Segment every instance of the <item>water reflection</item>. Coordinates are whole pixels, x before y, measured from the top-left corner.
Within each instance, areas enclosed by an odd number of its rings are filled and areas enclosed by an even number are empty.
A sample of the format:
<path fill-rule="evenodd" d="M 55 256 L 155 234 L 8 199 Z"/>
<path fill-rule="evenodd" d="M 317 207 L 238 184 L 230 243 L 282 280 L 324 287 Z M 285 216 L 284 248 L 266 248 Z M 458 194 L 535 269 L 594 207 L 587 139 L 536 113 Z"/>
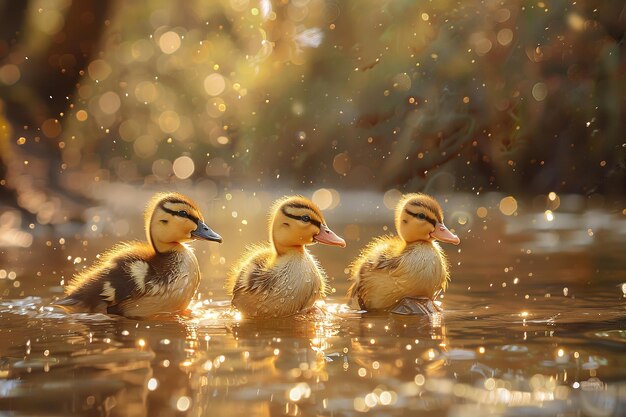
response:
<path fill-rule="evenodd" d="M 11 325 L 3 330 L 11 334 L 0 346 L 3 379 L 0 383 L 2 394 L 0 401 L 3 409 L 39 414 L 53 410 L 60 414 L 72 412 L 115 416 L 120 409 L 125 409 L 126 415 L 139 416 L 145 415 L 147 396 L 146 384 L 152 373 L 152 363 L 156 354 L 149 349 L 138 349 L 122 339 L 116 338 L 120 328 L 117 322 L 105 316 L 89 315 L 78 315 L 72 319 L 59 314 L 30 309 L 36 305 L 30 304 L 11 309 L 11 317 L 3 311 L 3 320 L 11 320 Z"/>
<path fill-rule="evenodd" d="M 491 311 L 482 316 L 490 325 L 454 313 L 425 317 L 411 317 L 382 314 L 363 314 L 332 303 L 303 316 L 272 321 L 240 320 L 223 303 L 196 306 L 193 317 L 137 321 L 101 315 L 65 315 L 45 306 L 45 299 L 3 300 L 0 310 L 7 336 L 0 343 L 0 406 L 23 414 L 48 412 L 116 416 L 173 415 L 182 412 L 192 415 L 231 415 L 237 411 L 259 416 L 282 415 L 339 415 L 372 410 L 394 415 L 406 415 L 410 412 L 448 410 L 449 415 L 479 415 L 476 411 L 517 415 L 552 415 L 582 408 L 590 417 L 622 412 L 624 405 L 624 384 L 602 380 L 623 381 L 623 372 L 616 368 L 621 361 L 610 349 L 624 349 L 623 329 L 586 333 L 590 339 L 611 341 L 615 346 L 599 355 L 596 348 L 575 337 L 576 330 L 561 326 L 557 347 L 547 351 L 543 338 L 554 338 L 555 321 L 541 320 L 532 314 L 516 314 L 499 322 L 490 318 Z M 498 342 L 498 333 L 515 322 L 525 330 L 523 338 L 504 336 L 505 340 L 518 340 L 515 344 Z M 534 342 L 527 341 L 527 333 L 534 333 Z"/>
<path fill-rule="evenodd" d="M 37 237 L 29 249 L 13 248 L 1 253 L 0 284 L 0 408 L 16 415 L 36 415 L 169 416 L 180 415 L 323 416 L 356 415 L 367 412 L 390 416 L 423 414 L 457 416 L 553 416 L 557 415 L 620 416 L 626 412 L 626 382 L 623 266 L 624 222 L 619 215 L 600 210 L 575 212 L 567 195 L 543 198 L 532 214 L 524 203 L 516 200 L 518 214 L 504 215 L 497 209 L 504 196 L 493 195 L 474 202 L 459 194 L 445 203 L 456 208 L 455 227 L 465 243 L 460 251 L 449 251 L 453 280 L 442 301 L 443 313 L 428 317 L 362 313 L 344 304 L 347 286 L 346 259 L 353 259 L 364 241 L 386 231 L 379 209 L 371 209 L 372 195 L 342 193 L 341 202 L 350 200 L 349 211 L 340 204 L 331 212 L 335 221 L 351 231 L 345 255 L 313 247 L 331 277 L 332 296 L 305 315 L 286 319 L 246 320 L 232 311 L 222 288 L 224 272 L 239 251 L 242 242 L 256 240 L 264 231 L 264 204 L 275 196 L 233 192 L 216 215 L 216 222 L 238 228 L 238 238 L 220 248 L 197 252 L 206 279 L 188 317 L 162 317 L 140 321 L 105 315 L 78 314 L 68 315 L 47 306 L 60 293 L 59 283 L 94 256 L 99 246 L 106 247 L 120 235 L 98 226 L 99 239 L 86 240 L 60 236 Z M 97 215 L 101 218 L 114 217 L 130 226 L 137 222 L 106 210 Z M 317 198 L 334 205 L 334 190 L 318 191 Z M 393 202 L 393 191 L 378 197 L 380 211 Z M 33 252 L 47 264 L 32 266 Z M 545 219 L 545 209 L 554 211 L 553 222 Z"/>

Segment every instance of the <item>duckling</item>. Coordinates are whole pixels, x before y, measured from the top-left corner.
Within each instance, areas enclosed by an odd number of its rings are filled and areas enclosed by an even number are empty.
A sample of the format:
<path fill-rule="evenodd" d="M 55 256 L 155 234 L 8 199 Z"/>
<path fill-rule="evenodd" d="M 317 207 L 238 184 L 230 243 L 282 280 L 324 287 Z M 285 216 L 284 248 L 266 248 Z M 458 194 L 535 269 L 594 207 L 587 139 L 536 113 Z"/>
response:
<path fill-rule="evenodd" d="M 351 278 L 354 282 L 347 293 L 350 299 L 356 298 L 360 307 L 365 310 L 384 310 L 392 308 L 392 312 L 407 314 L 421 311 L 429 313 L 438 310 L 432 301 L 439 292 L 446 289 L 449 278 L 448 262 L 437 241 L 459 245 L 460 239 L 447 229 L 443 222 L 443 212 L 436 200 L 428 195 L 411 193 L 403 196 L 398 203 L 395 212 L 395 224 L 398 237 L 386 236 L 377 238 L 369 244 L 351 266 Z M 426 304 L 410 302 L 415 298 L 425 300 Z M 409 302 L 401 302 L 404 298 Z"/>
<path fill-rule="evenodd" d="M 232 269 L 226 286 L 227 290 L 232 296 L 232 305 L 247 317 L 284 317 L 292 315 L 311 307 L 315 301 L 325 296 L 327 290 L 326 275 L 316 259 L 309 252 L 304 246 L 318 242 L 327 245 L 345 247 L 345 241 L 328 228 L 320 210 L 312 201 L 300 196 L 293 196 L 280 199 L 275 202 L 271 211 L 269 227 L 270 234 L 269 242 L 249 247 L 240 260 Z"/>
<path fill-rule="evenodd" d="M 205 224 L 199 209 L 193 201 L 178 193 L 162 193 L 154 196 L 147 206 L 145 213 L 145 225 L 147 242 L 129 242 L 118 244 L 100 256 L 99 260 L 92 266 L 76 275 L 66 288 L 66 296 L 54 303 L 68 310 L 107 313 L 136 318 L 142 318 L 161 313 L 177 313 L 186 309 L 200 282 L 199 266 L 193 251 L 186 243 L 198 239 L 222 242 L 222 238 Z"/>

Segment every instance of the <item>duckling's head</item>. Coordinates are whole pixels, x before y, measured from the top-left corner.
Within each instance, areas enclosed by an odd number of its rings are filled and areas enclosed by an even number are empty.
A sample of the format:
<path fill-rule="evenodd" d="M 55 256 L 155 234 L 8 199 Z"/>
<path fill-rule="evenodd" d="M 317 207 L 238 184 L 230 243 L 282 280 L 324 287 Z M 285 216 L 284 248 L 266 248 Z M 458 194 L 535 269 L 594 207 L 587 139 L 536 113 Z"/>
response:
<path fill-rule="evenodd" d="M 198 239 L 222 242 L 222 238 L 205 224 L 203 217 L 195 203 L 187 197 L 177 193 L 162 193 L 154 196 L 146 208 L 145 217 L 147 238 L 156 252 L 166 252 L 180 248 L 180 244 Z"/>
<path fill-rule="evenodd" d="M 271 212 L 270 223 L 270 239 L 279 254 L 291 251 L 302 251 L 304 246 L 318 242 L 327 245 L 345 247 L 346 243 L 342 238 L 338 236 L 327 226 L 320 210 L 313 202 L 301 196 L 290 196 L 276 201 Z"/>
<path fill-rule="evenodd" d="M 417 193 L 404 195 L 396 205 L 395 220 L 396 229 L 400 237 L 408 244 L 420 241 L 426 241 L 430 242 L 435 239 L 443 242 L 452 243 L 456 245 L 460 243 L 460 239 L 454 234 L 447 229 L 443 222 L 443 212 L 441 207 L 435 199 L 425 194 Z"/>

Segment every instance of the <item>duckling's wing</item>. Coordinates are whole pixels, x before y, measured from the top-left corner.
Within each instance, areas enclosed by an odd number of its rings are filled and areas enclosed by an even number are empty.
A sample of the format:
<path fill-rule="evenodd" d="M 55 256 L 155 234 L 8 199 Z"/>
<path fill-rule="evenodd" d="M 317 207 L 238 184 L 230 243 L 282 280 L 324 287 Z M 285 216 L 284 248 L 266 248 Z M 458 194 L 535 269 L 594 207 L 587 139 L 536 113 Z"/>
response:
<path fill-rule="evenodd" d="M 259 252 L 253 257 L 249 259 L 247 263 L 240 271 L 236 279 L 233 289 L 233 294 L 239 293 L 243 291 L 250 293 L 256 293 L 269 290 L 270 282 L 267 278 L 268 277 L 267 270 L 268 262 L 272 252 L 268 251 Z"/>
<path fill-rule="evenodd" d="M 232 295 L 243 290 L 252 289 L 259 289 L 262 284 L 266 268 L 271 261 L 272 255 L 272 249 L 266 244 L 256 244 L 247 247 L 244 253 L 239 260 L 230 270 L 227 281 L 225 285 L 228 294 Z"/>
<path fill-rule="evenodd" d="M 394 257 L 383 256 L 363 263 L 357 273 L 353 278 L 354 282 L 350 288 L 348 294 L 350 299 L 355 298 L 358 302 L 359 308 L 367 310 L 384 308 L 388 303 L 394 300 L 387 300 L 392 294 L 389 290 L 395 286 L 394 279 L 400 260 Z"/>
<path fill-rule="evenodd" d="M 396 242 L 393 240 L 397 239 L 390 236 L 383 236 L 375 239 L 366 246 L 354 262 L 350 265 L 351 273 L 351 279 L 358 282 L 360 275 L 365 272 L 378 269 L 394 269 L 398 267 L 400 261 L 395 252 Z"/>
<path fill-rule="evenodd" d="M 354 282 L 347 292 L 350 299 L 356 298 L 361 309 L 367 309 L 371 308 L 372 301 L 379 298 L 382 294 L 376 290 L 377 287 L 383 285 L 391 280 L 393 275 L 399 264 L 399 260 L 389 257 L 379 257 L 381 258 L 362 263 L 358 273 L 353 278 Z"/>
<path fill-rule="evenodd" d="M 272 267 L 274 256 L 273 248 L 267 247 L 262 247 L 256 246 L 253 251 L 249 250 L 235 270 L 233 272 L 231 292 L 232 298 L 232 304 L 240 311 L 253 316 L 256 315 L 256 311 L 268 303 L 267 297 L 272 294 L 273 286 L 277 281 L 276 277 L 281 275 L 280 271 L 276 270 Z"/>
<path fill-rule="evenodd" d="M 76 275 L 66 288 L 67 297 L 53 303 L 71 311 L 110 312 L 112 307 L 123 301 L 140 294 L 141 290 L 133 274 L 139 268 L 148 267 L 147 263 L 143 261 L 150 252 L 148 246 L 140 243 L 128 243 L 118 245 L 101 255 L 99 261 L 89 268 Z"/>
<path fill-rule="evenodd" d="M 378 259 L 372 261 L 367 264 L 368 269 L 382 269 L 391 271 L 395 270 L 399 267 L 400 263 L 400 257 L 394 256 L 387 252 L 381 252 L 378 257 Z"/>
<path fill-rule="evenodd" d="M 373 284 L 379 284 L 379 280 L 387 280 L 400 265 L 401 260 L 398 256 L 398 248 L 400 243 L 397 237 L 387 236 L 383 236 L 375 239 L 363 250 L 359 256 L 351 266 L 351 278 L 354 282 L 347 292 L 350 299 L 356 298 L 360 307 L 364 309 L 367 307 L 366 299 L 371 298 L 372 288 Z"/>

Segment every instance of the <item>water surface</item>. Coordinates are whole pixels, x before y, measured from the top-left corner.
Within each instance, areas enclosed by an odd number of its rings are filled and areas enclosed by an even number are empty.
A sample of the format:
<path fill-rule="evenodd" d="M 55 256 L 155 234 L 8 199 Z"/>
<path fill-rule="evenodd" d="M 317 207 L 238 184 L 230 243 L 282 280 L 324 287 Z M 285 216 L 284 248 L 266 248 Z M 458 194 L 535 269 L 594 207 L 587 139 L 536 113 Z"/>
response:
<path fill-rule="evenodd" d="M 325 213 L 330 226 L 349 241 L 346 250 L 316 246 L 311 249 L 328 271 L 334 291 L 324 304 L 306 315 L 281 320 L 244 320 L 230 310 L 222 280 L 244 244 L 264 238 L 265 210 L 271 196 L 252 196 L 241 193 L 228 200 L 207 204 L 208 224 L 225 236 L 224 245 L 194 244 L 205 277 L 190 317 L 164 317 L 141 321 L 96 314 L 66 314 L 48 306 L 61 293 L 63 283 L 104 248 L 120 239 L 141 238 L 140 210 L 105 205 L 93 209 L 85 224 L 69 224 L 36 230 L 28 247 L 4 246 L 0 254 L 0 414 L 11 416 L 40 415 L 130 416 L 229 415 L 264 416 L 354 416 L 369 412 L 379 416 L 621 416 L 626 414 L 626 337 L 625 280 L 626 216 L 608 207 L 563 204 L 551 220 L 532 203 L 520 206 L 515 216 L 504 216 L 496 207 L 502 196 L 454 196 L 445 201 L 446 222 L 463 240 L 459 247 L 445 246 L 451 264 L 452 282 L 442 301 L 443 313 L 429 317 L 362 313 L 348 307 L 344 296 L 348 286 L 345 268 L 370 237 L 392 231 L 391 211 L 385 207 L 382 196 L 342 195 L 341 205 Z M 487 209 L 484 217 L 476 215 L 478 206 Z"/>

